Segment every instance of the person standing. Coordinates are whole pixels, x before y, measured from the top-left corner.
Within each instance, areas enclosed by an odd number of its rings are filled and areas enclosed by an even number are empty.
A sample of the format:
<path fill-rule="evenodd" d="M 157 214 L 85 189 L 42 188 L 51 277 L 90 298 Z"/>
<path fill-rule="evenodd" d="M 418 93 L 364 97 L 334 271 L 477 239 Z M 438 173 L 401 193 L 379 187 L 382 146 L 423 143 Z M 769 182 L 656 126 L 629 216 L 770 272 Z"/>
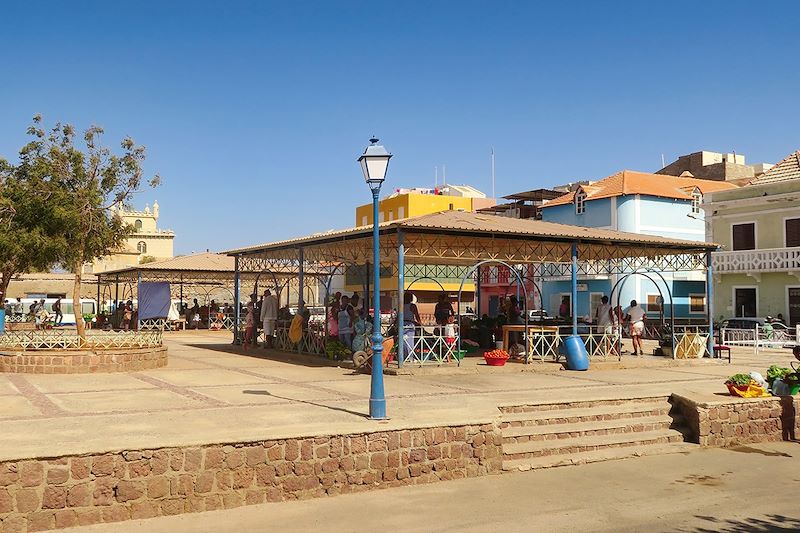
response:
<path fill-rule="evenodd" d="M 416 305 L 414 302 L 414 293 L 406 291 L 404 295 L 403 310 L 403 339 L 405 351 L 405 357 L 413 356 L 415 343 L 415 332 L 416 328 L 421 326 L 421 319 Z"/>
<path fill-rule="evenodd" d="M 641 338 L 644 332 L 644 328 L 646 317 L 646 313 L 638 304 L 636 300 L 632 300 L 630 307 L 625 311 L 626 319 L 630 324 L 630 330 L 634 355 L 643 355 L 643 352 Z"/>
<path fill-rule="evenodd" d="M 255 327 L 255 296 L 251 294 L 251 301 L 247 304 L 245 322 L 245 335 L 243 345 L 243 349 L 246 351 L 253 342 Z"/>
<path fill-rule="evenodd" d="M 434 317 L 437 325 L 443 327 L 447 325 L 450 317 L 454 316 L 454 311 L 451 303 L 446 293 L 440 293 L 434 311 Z"/>
<path fill-rule="evenodd" d="M 278 312 L 278 303 L 276 298 L 268 288 L 263 294 L 260 317 L 263 325 L 263 329 L 265 338 L 264 343 L 264 348 L 272 348 Z"/>
<path fill-rule="evenodd" d="M 16 301 L 13 305 L 13 313 L 14 317 L 18 320 L 22 320 L 24 312 L 24 305 L 22 302 L 20 297 L 16 297 Z"/>
<path fill-rule="evenodd" d="M 349 303 L 349 297 L 345 296 L 342 296 L 341 301 L 341 306 L 339 310 L 337 318 L 338 324 L 338 337 L 340 342 L 350 349 L 352 345 L 353 322 L 352 319 L 352 308 Z"/>
<path fill-rule="evenodd" d="M 62 305 L 62 300 L 59 296 L 56 301 L 53 303 L 52 307 L 54 314 L 54 326 L 60 326 L 63 320 Z M 73 304 L 74 312 L 78 312 L 80 305 L 76 309 Z"/>
<path fill-rule="evenodd" d="M 595 311 L 595 322 L 598 333 L 608 335 L 612 333 L 612 312 L 610 304 L 608 302 L 608 297 L 604 295 L 601 299 L 601 303 L 597 307 Z"/>

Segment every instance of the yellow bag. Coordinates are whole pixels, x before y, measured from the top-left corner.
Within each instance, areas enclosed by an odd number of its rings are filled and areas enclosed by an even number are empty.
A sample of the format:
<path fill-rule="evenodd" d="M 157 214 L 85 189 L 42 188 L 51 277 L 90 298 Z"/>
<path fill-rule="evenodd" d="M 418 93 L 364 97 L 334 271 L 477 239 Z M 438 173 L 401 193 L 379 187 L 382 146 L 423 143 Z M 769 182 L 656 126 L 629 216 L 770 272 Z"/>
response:
<path fill-rule="evenodd" d="M 298 313 L 293 319 L 290 325 L 288 336 L 290 341 L 295 344 L 299 343 L 302 338 L 303 326 L 303 317 Z"/>
<path fill-rule="evenodd" d="M 742 391 L 734 387 L 730 389 L 740 397 L 747 398 L 763 397 L 772 396 L 766 390 L 766 389 L 758 385 L 749 384 L 747 390 Z"/>

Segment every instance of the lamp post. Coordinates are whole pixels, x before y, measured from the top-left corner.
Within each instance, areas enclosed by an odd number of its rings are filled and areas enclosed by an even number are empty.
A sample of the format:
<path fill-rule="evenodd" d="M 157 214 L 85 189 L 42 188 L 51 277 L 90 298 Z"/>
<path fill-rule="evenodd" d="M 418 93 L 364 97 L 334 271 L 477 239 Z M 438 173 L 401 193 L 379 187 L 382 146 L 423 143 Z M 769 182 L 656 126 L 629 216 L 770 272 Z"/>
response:
<path fill-rule="evenodd" d="M 370 418 L 378 420 L 386 419 L 386 404 L 384 388 L 382 355 L 383 347 L 383 338 L 381 334 L 380 291 L 379 216 L 379 194 L 381 186 L 385 178 L 389 160 L 392 156 L 382 145 L 378 144 L 379 139 L 372 138 L 369 145 L 358 159 L 366 182 L 372 192 L 373 202 L 373 307 L 372 364 L 370 402 L 369 406 Z"/>

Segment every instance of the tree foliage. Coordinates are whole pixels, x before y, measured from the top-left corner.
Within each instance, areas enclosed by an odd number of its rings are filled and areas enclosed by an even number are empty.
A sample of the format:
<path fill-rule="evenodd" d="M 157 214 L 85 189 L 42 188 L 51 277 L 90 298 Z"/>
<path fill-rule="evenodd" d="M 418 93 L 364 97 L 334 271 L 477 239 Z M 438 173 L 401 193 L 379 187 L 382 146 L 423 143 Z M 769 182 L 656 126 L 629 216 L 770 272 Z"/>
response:
<path fill-rule="evenodd" d="M 61 226 L 63 241 L 59 261 L 75 275 L 73 294 L 74 301 L 79 301 L 81 278 L 84 264 L 97 258 L 111 254 L 125 242 L 125 238 L 132 232 L 132 227 L 124 223 L 115 209 L 129 204 L 133 197 L 145 185 L 156 187 L 160 180 L 158 176 L 145 180 L 142 165 L 145 159 L 145 149 L 128 137 L 122 139 L 119 154 L 101 144 L 102 128 L 93 125 L 85 131 L 80 139 L 76 139 L 76 131 L 71 125 L 58 123 L 48 131 L 43 127 L 41 116 L 37 115 L 28 130 L 31 140 L 20 151 L 20 167 L 35 179 L 52 187 L 57 195 L 58 206 L 56 219 Z M 79 335 L 84 336 L 84 326 L 82 317 L 75 315 Z"/>
<path fill-rule="evenodd" d="M 43 179 L 27 165 L 22 164 L 15 166 L 4 160 L 0 160 L 0 291 L 3 295 L 0 306 L 3 305 L 9 282 L 17 275 L 26 272 L 47 270 L 57 263 L 63 255 L 67 245 L 63 233 L 63 212 L 60 208 L 60 202 L 64 201 L 60 190 L 52 181 Z"/>

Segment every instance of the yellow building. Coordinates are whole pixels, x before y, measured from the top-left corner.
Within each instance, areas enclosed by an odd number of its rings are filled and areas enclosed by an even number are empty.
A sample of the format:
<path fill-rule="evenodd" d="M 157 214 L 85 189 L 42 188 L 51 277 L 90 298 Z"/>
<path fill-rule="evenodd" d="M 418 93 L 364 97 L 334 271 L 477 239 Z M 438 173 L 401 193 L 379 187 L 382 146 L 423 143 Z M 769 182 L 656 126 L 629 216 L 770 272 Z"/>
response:
<path fill-rule="evenodd" d="M 390 195 L 379 201 L 379 222 L 389 221 L 420 216 L 450 210 L 474 211 L 494 205 L 495 201 L 473 187 L 464 185 L 444 185 L 437 189 L 397 189 Z M 420 304 L 420 312 L 424 314 L 433 312 L 433 306 L 442 290 L 452 295 L 458 292 L 462 277 L 466 274 L 468 269 L 464 267 L 440 266 L 430 266 L 423 270 L 417 265 L 406 265 L 405 280 L 405 289 L 413 292 L 417 297 Z M 365 267 L 349 267 L 345 276 L 345 290 L 362 292 L 366 285 Z M 356 207 L 356 226 L 372 225 L 373 204 L 369 203 Z M 381 276 L 381 289 L 397 294 L 397 277 L 388 274 Z M 467 281 L 464 285 L 462 297 L 465 303 L 472 303 L 475 289 L 473 281 Z M 397 307 L 397 302 L 392 302 L 393 307 Z"/>
<path fill-rule="evenodd" d="M 449 210 L 475 211 L 495 204 L 494 199 L 487 199 L 483 193 L 472 187 L 463 185 L 445 185 L 438 189 L 399 189 L 379 202 L 379 222 L 408 218 Z M 356 208 L 356 226 L 372 225 L 372 203 L 367 203 Z"/>
<path fill-rule="evenodd" d="M 130 211 L 120 208 L 116 211 L 126 223 L 134 227 L 134 231 L 127 239 L 123 246 L 113 254 L 94 261 L 87 270 L 94 272 L 100 272 L 133 266 L 139 264 L 144 257 L 151 257 L 157 260 L 168 259 L 174 257 L 173 244 L 175 235 L 173 231 L 158 228 L 159 204 L 155 201 L 151 210 L 148 204 L 143 211 Z"/>

